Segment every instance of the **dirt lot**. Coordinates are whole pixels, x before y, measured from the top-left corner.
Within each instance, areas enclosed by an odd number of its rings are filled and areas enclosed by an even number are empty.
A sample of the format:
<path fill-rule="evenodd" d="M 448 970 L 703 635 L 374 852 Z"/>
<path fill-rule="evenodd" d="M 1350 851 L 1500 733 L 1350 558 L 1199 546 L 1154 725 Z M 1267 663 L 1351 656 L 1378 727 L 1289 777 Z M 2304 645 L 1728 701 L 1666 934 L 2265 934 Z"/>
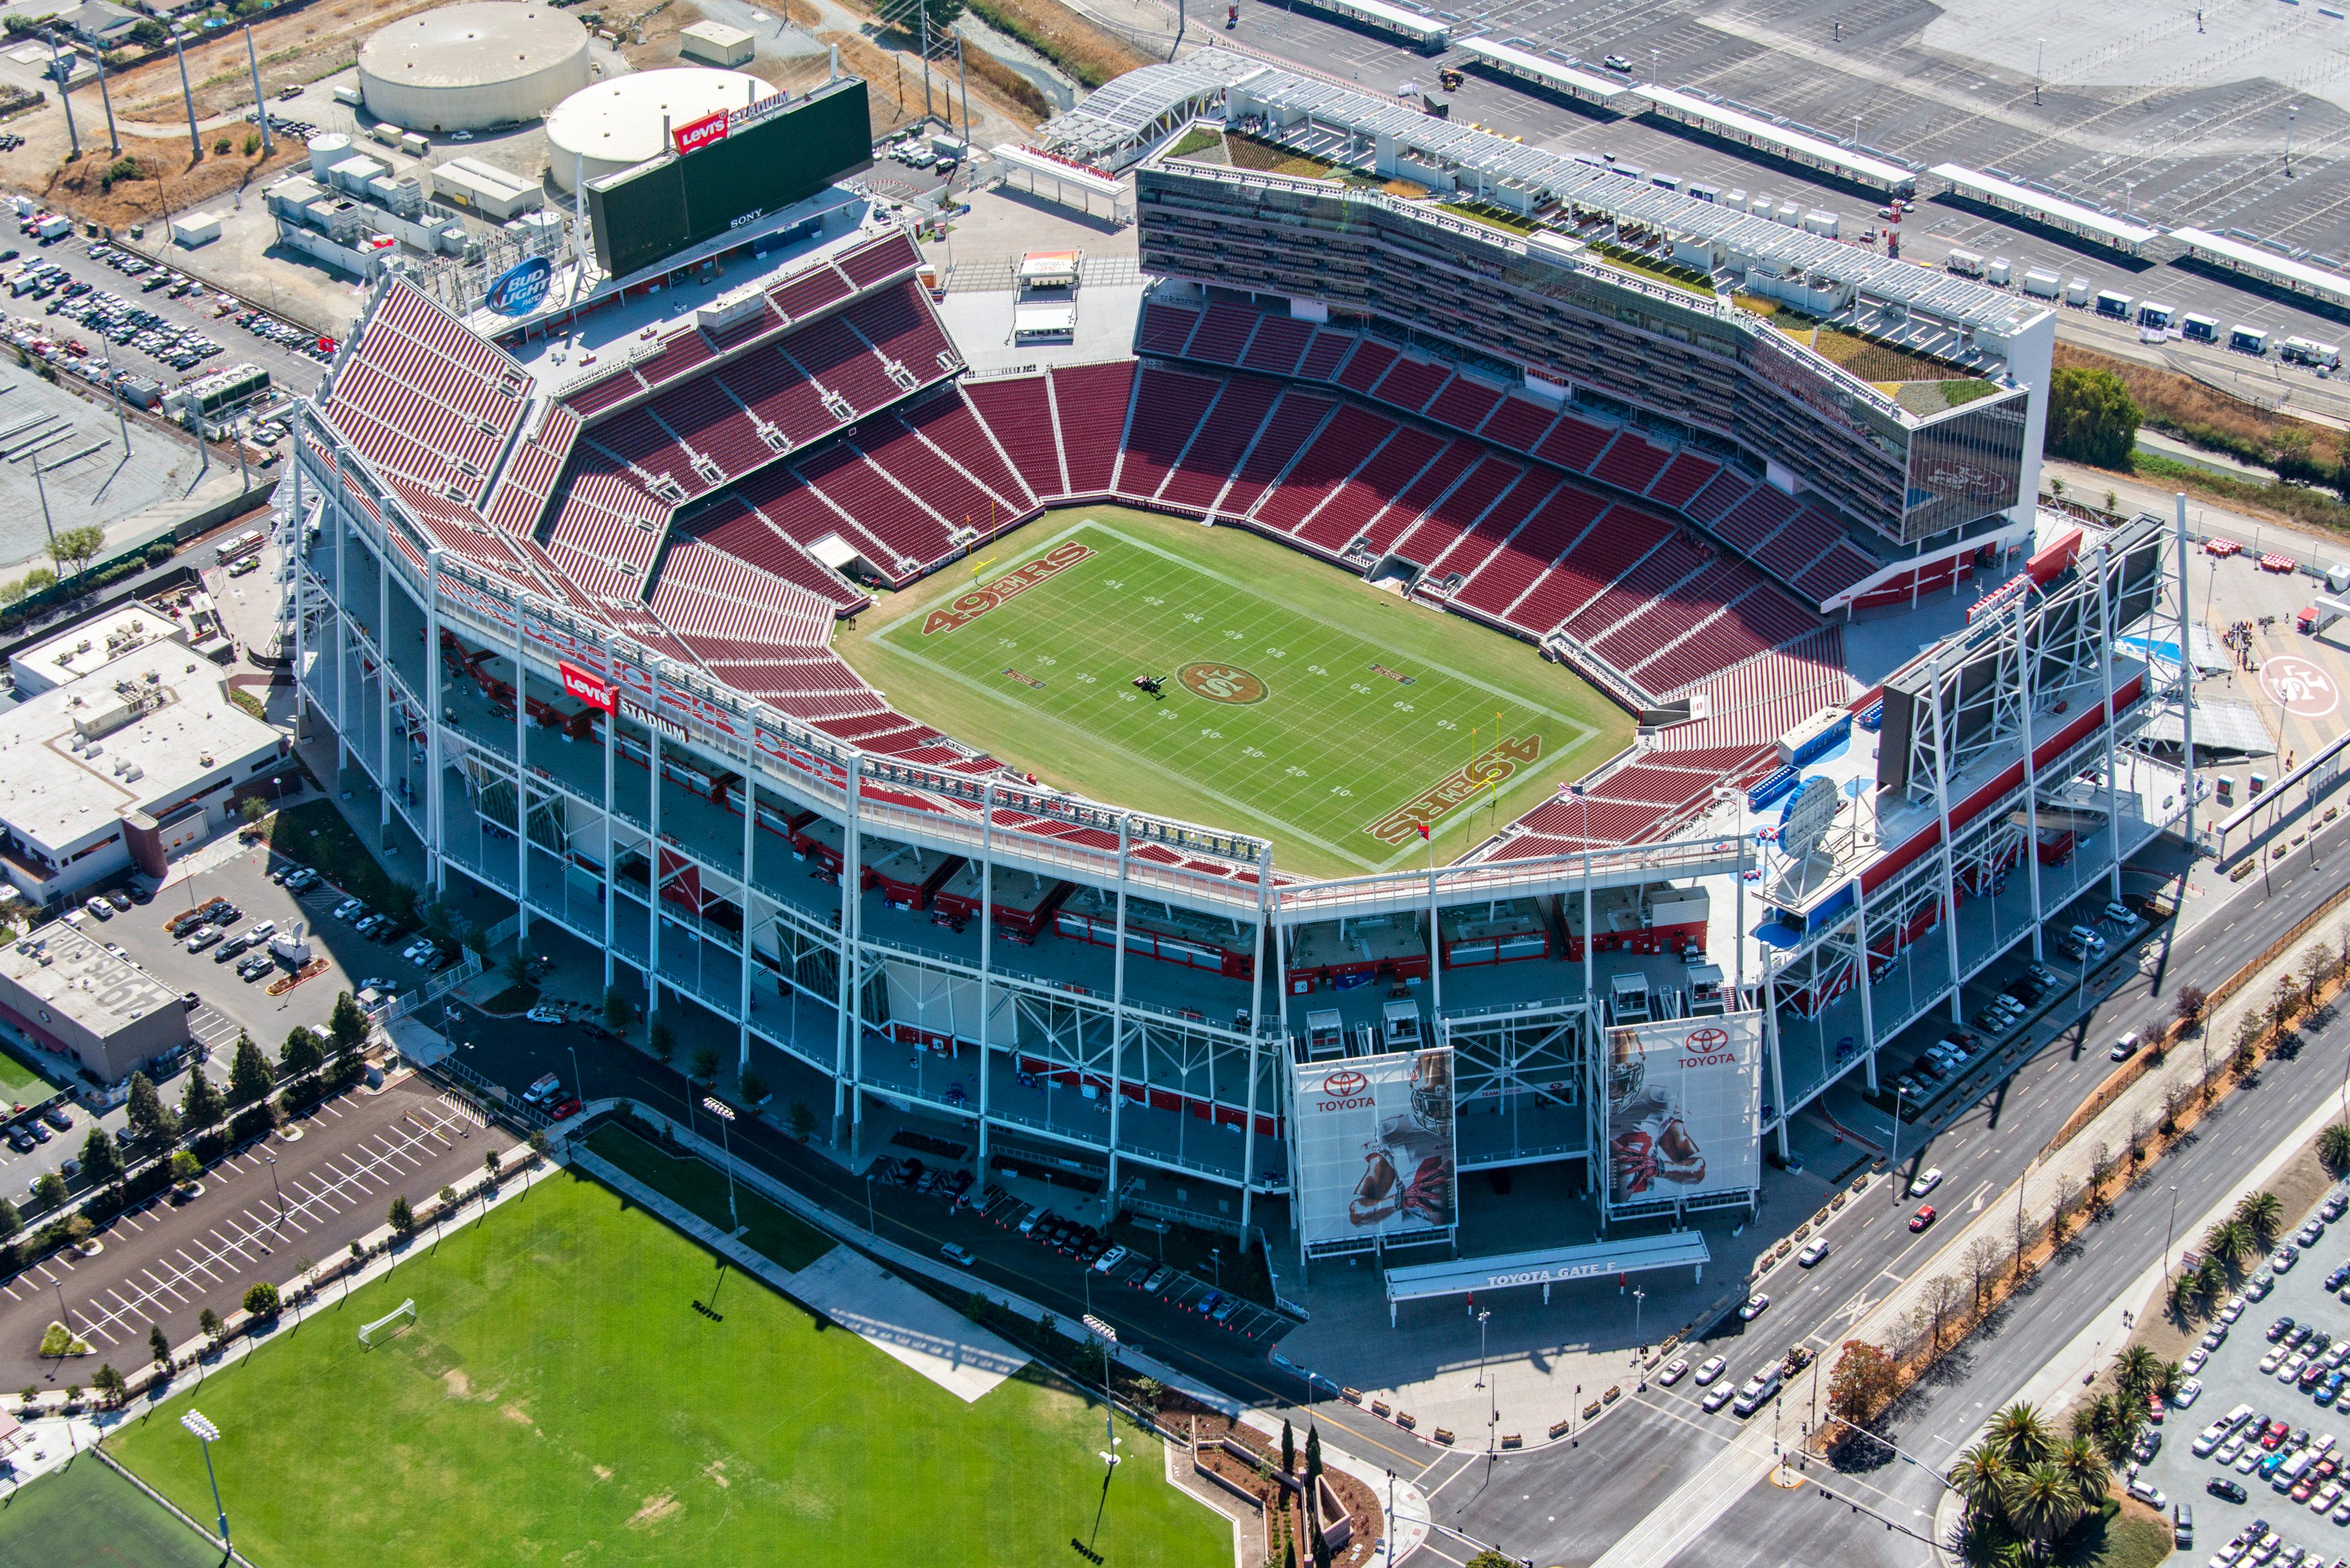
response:
<path fill-rule="evenodd" d="M 443 0 L 329 0 L 290 15 L 253 23 L 253 37 L 265 93 L 328 75 L 354 64 L 359 45 L 381 26 L 402 16 L 433 8 Z M 200 122 L 224 114 L 240 114 L 252 104 L 251 78 L 242 28 L 184 53 Z M 120 117 L 157 123 L 185 122 L 178 67 L 172 56 L 168 55 L 109 80 Z M 85 89 L 95 106 L 97 92 Z"/>

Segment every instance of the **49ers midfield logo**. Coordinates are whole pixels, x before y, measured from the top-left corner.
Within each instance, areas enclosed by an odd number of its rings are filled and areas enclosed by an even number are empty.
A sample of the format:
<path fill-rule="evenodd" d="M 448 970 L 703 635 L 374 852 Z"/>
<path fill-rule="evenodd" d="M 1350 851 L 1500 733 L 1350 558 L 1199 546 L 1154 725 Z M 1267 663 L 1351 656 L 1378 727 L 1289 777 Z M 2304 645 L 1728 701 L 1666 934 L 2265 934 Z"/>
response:
<path fill-rule="evenodd" d="M 1095 555 L 1089 545 L 1073 539 L 1058 545 L 1036 560 L 993 582 L 966 593 L 927 616 L 922 627 L 923 636 L 953 629 L 970 623 L 1012 597 Z"/>
<path fill-rule="evenodd" d="M 1238 666 L 1211 661 L 1199 661 L 1182 665 L 1176 675 L 1183 688 L 1210 701 L 1238 705 L 1253 704 L 1265 700 L 1270 690 L 1263 680 Z"/>

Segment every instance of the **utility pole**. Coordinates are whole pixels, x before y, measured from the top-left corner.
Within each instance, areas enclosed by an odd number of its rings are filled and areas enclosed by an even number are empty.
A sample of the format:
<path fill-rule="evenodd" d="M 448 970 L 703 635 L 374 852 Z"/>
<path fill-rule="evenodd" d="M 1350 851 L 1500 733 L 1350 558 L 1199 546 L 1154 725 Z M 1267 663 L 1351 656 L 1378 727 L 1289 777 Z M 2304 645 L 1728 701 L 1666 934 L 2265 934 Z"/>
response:
<path fill-rule="evenodd" d="M 78 158 L 82 154 L 70 105 L 69 88 L 70 69 L 64 63 L 53 29 L 47 34 L 52 51 L 52 68 L 58 85 L 58 96 L 68 121 L 72 157 Z M 2288 173 L 2290 140 L 2288 136 Z"/>
<path fill-rule="evenodd" d="M 121 150 L 111 110 L 110 96 L 107 85 L 102 50 L 96 60 L 98 79 L 101 93 L 101 99 L 109 129 L 110 155 L 119 157 Z"/>
<path fill-rule="evenodd" d="M 192 155 L 192 161 L 201 161 L 203 155 L 202 146 L 178 23 L 173 21 L 166 24 L 171 27 L 183 92 L 183 100 L 188 120 Z"/>
<path fill-rule="evenodd" d="M 926 120 L 933 113 L 931 79 L 931 57 L 928 18 L 928 0 L 915 0 L 919 16 Z"/>
<path fill-rule="evenodd" d="M 265 159 L 274 153 L 274 142 L 269 124 L 269 116 L 259 74 L 251 26 L 248 20 L 244 29 L 248 50 L 248 61 L 253 81 L 256 119 L 260 130 Z"/>

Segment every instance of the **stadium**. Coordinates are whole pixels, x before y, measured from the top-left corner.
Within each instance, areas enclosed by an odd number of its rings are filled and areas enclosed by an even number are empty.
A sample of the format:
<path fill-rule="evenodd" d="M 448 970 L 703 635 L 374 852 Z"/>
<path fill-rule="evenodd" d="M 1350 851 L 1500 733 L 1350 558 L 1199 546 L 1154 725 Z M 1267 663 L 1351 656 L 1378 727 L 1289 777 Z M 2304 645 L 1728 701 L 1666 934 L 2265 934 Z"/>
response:
<path fill-rule="evenodd" d="M 303 423 L 283 525 L 318 528 L 297 577 L 300 691 L 347 767 L 423 840 L 436 891 L 470 880 L 603 951 L 606 978 L 712 1016 L 828 1088 L 837 1135 L 855 1142 L 870 1116 L 916 1115 L 966 1130 L 983 1170 L 1040 1172 L 1141 1214 L 1286 1231 L 1305 1258 L 1450 1241 L 1471 1172 L 1565 1165 L 1608 1225 L 1671 1234 L 1702 1211 L 1750 1209 L 1793 1113 L 1849 1074 L 1887 1090 L 1965 1016 L 1964 981 L 2085 900 L 2118 897 L 2120 861 L 2193 808 L 2149 726 L 2179 708 L 2180 544 L 2165 522 L 2059 526 L 2034 506 L 2054 323 L 2010 296 L 1241 60 L 1228 79 L 1186 66 L 1138 70 L 1063 122 L 1052 156 L 1134 171 L 1145 292 L 1127 353 L 976 370 L 940 315 L 910 236 L 846 180 L 868 160 L 856 79 L 679 131 L 685 151 L 588 182 L 597 254 L 485 289 L 459 315 L 396 273 L 381 280 Z M 1187 157 L 1195 122 L 1279 146 L 1314 172 L 1263 173 Z M 1815 347 L 1833 332 L 1869 344 L 1868 380 Z M 1918 649 L 1856 680 L 1846 640 Z"/>

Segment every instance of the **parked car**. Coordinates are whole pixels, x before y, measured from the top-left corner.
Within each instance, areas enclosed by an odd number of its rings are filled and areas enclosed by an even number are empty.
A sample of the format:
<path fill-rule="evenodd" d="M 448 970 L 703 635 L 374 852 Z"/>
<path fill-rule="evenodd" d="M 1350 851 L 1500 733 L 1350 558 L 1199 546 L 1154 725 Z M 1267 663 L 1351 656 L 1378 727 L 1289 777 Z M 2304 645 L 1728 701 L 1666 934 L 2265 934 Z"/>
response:
<path fill-rule="evenodd" d="M 40 1119 L 59 1132 L 69 1131 L 73 1125 L 69 1112 L 62 1106 L 53 1105 L 45 1108 L 40 1114 Z"/>
<path fill-rule="evenodd" d="M 217 928 L 204 927 L 187 939 L 185 945 L 186 950 L 192 954 L 202 951 L 223 940 L 224 933 Z"/>
<path fill-rule="evenodd" d="M 1726 1358 L 1716 1355 L 1700 1364 L 1695 1374 L 1694 1380 L 1696 1386 L 1702 1386 L 1711 1385 L 1721 1376 L 1726 1368 Z"/>
<path fill-rule="evenodd" d="M 565 1015 L 560 1009 L 551 1004 L 542 1002 L 532 1007 L 524 1016 L 531 1023 L 547 1025 L 559 1024 L 565 1022 Z"/>

